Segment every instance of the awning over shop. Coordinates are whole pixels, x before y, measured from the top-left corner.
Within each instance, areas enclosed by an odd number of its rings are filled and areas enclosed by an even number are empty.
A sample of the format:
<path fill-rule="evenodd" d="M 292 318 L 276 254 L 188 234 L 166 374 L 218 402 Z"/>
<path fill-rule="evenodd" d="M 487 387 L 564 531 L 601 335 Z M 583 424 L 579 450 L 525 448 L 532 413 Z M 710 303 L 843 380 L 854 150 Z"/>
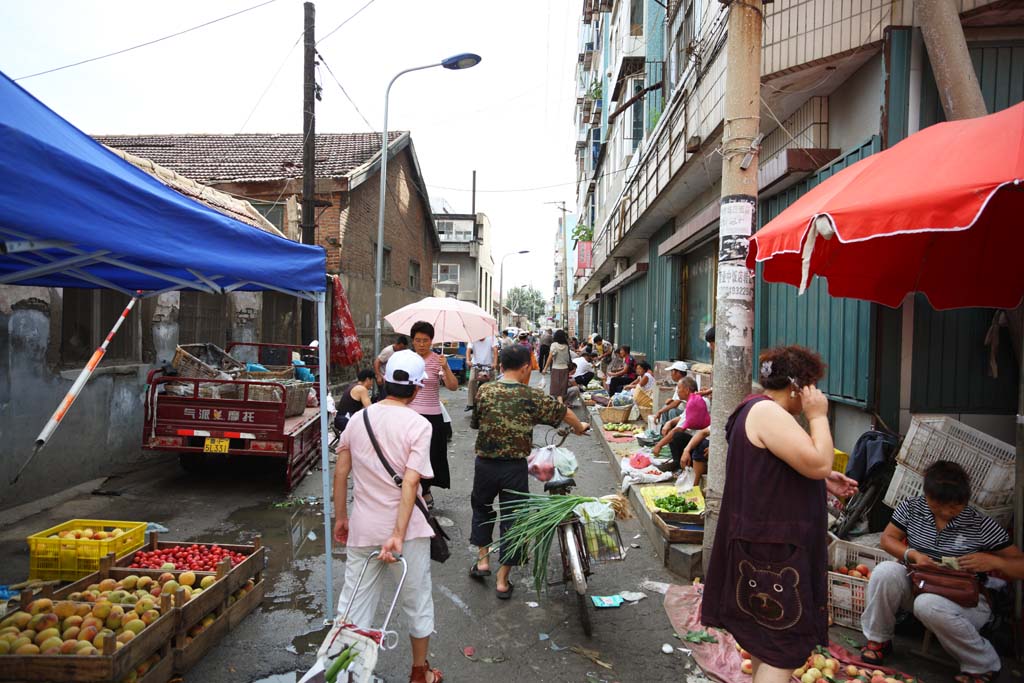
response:
<path fill-rule="evenodd" d="M 312 292 L 326 291 L 324 250 L 318 247 L 299 244 L 235 220 L 180 194 L 124 160 L 70 124 L 0 72 L 0 256 L 0 284 L 111 288 L 131 295 L 136 289 L 152 293 L 180 288 L 218 293 L 239 290 L 275 290 L 310 298 Z"/>

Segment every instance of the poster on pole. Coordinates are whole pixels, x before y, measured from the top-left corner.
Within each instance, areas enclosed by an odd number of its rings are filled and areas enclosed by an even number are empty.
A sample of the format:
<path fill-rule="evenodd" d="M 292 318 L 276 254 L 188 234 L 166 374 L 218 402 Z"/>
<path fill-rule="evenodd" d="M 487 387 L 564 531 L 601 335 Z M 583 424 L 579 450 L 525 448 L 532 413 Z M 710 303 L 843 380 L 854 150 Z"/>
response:
<path fill-rule="evenodd" d="M 752 199 L 743 197 L 723 201 L 720 212 L 720 227 L 719 262 L 745 261 L 748 251 L 748 240 L 752 234 L 755 214 L 755 206 Z"/>

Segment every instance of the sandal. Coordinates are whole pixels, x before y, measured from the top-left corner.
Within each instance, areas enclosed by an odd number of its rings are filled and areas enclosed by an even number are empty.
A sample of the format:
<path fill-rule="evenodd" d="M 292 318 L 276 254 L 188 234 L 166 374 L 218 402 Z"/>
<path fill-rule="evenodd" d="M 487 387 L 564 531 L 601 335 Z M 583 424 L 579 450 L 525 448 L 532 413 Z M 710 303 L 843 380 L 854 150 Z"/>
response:
<path fill-rule="evenodd" d="M 443 675 L 441 671 L 435 668 L 431 668 L 428 661 L 422 666 L 413 666 L 410 676 L 409 683 L 428 683 L 427 676 L 428 672 L 433 675 L 433 681 L 429 683 L 441 683 L 443 680 Z"/>
<path fill-rule="evenodd" d="M 869 640 L 861 650 L 861 657 L 864 662 L 871 664 L 883 664 L 886 658 L 892 651 L 892 641 L 878 642 Z"/>
<path fill-rule="evenodd" d="M 990 683 L 995 680 L 998 675 L 999 671 L 992 671 L 994 672 L 980 673 L 973 673 L 961 672 L 952 679 L 957 683 Z"/>
<path fill-rule="evenodd" d="M 424 502 L 428 510 L 434 510 L 434 498 L 430 492 L 425 492 L 422 496 Z"/>
<path fill-rule="evenodd" d="M 474 564 L 470 570 L 469 575 L 473 578 L 481 578 L 489 576 L 493 573 L 490 569 L 480 569 L 477 560 Z"/>
<path fill-rule="evenodd" d="M 508 591 L 502 591 L 496 588 L 495 587 L 495 592 L 498 599 L 503 600 L 508 600 L 511 598 L 514 588 L 514 586 L 510 581 Z"/>

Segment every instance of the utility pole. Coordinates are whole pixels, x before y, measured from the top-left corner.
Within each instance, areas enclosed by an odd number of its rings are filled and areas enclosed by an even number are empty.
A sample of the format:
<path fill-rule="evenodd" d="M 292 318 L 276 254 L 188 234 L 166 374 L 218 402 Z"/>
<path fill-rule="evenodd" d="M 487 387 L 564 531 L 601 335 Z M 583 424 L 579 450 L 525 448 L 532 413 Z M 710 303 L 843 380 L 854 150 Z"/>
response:
<path fill-rule="evenodd" d="M 948 120 L 954 120 L 980 117 L 988 113 L 969 51 L 957 8 L 952 0 L 917 0 L 915 7 L 943 109 Z"/>
<path fill-rule="evenodd" d="M 316 98 L 315 65 L 315 5 L 311 2 L 304 2 L 304 59 L 303 82 L 303 177 L 301 211 L 301 241 L 305 244 L 315 244 L 315 180 L 316 176 L 315 161 L 315 102 Z M 304 301 L 302 307 L 301 326 L 303 344 L 316 337 L 312 302 Z"/>
<path fill-rule="evenodd" d="M 727 448 L 725 426 L 729 416 L 750 390 L 752 373 L 753 279 L 745 264 L 749 240 L 756 220 L 759 129 L 761 55 L 763 13 L 761 0 L 729 3 L 722 152 L 723 158 L 716 307 L 716 347 L 714 363 L 711 442 L 706 496 L 707 512 L 705 526 L 703 561 L 705 573 L 710 559 L 725 485 Z"/>

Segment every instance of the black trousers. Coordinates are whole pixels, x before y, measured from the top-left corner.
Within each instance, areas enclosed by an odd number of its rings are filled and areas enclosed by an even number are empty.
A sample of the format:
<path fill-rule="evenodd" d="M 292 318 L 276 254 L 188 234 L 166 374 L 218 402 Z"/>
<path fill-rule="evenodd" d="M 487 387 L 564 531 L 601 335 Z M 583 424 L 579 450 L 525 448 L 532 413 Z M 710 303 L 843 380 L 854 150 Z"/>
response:
<path fill-rule="evenodd" d="M 494 507 L 494 501 L 497 497 L 501 508 L 523 497 L 514 492 L 529 492 L 528 465 L 526 459 L 504 460 L 477 457 L 475 461 L 474 481 L 471 497 L 472 515 L 471 544 L 480 547 L 486 547 L 492 545 L 494 527 L 497 516 Z M 514 521 L 506 510 L 501 519 L 499 530 L 500 564 L 513 566 L 524 564 L 525 558 L 519 555 L 514 556 L 500 545 L 500 540 L 512 525 Z"/>
<path fill-rule="evenodd" d="M 661 467 L 662 471 L 674 471 L 680 469 L 680 461 L 684 450 L 692 438 L 692 434 L 681 430 L 674 430 L 673 437 L 669 444 L 670 451 L 672 456 L 672 462 L 666 464 Z M 690 452 L 693 460 L 699 462 L 707 462 L 707 457 L 710 440 L 706 437 Z"/>
<path fill-rule="evenodd" d="M 576 384 L 584 389 L 595 376 L 593 372 L 588 372 L 581 375 L 573 378 Z"/>
<path fill-rule="evenodd" d="M 540 344 L 538 351 L 538 363 L 541 370 L 543 370 L 545 366 L 550 350 L 550 345 Z"/>
<path fill-rule="evenodd" d="M 629 384 L 633 381 L 633 378 L 629 378 L 624 376 L 614 376 L 609 381 L 609 397 L 612 397 L 621 392 L 623 387 Z"/>

